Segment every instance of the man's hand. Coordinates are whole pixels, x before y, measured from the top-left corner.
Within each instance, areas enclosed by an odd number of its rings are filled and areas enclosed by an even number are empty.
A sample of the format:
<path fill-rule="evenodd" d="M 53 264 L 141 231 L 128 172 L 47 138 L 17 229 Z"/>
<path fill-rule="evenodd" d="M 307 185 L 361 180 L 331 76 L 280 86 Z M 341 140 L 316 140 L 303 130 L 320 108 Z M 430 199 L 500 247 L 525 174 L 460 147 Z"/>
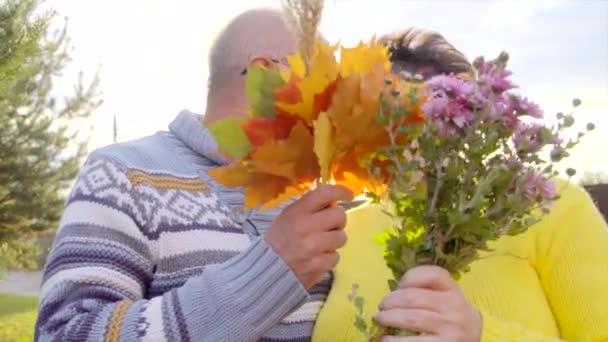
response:
<path fill-rule="evenodd" d="M 353 197 L 352 191 L 340 186 L 323 185 L 308 193 L 284 210 L 276 219 L 270 227 L 266 235 L 266 240 L 291 268 L 297 277 L 307 289 L 318 283 L 326 272 L 332 269 L 338 261 L 336 250 L 346 243 L 347 238 L 343 229 L 346 223 L 346 214 L 344 209 L 335 203 L 339 201 L 350 201 Z"/>
<path fill-rule="evenodd" d="M 402 341 L 421 342 L 475 342 L 480 341 L 482 329 L 482 319 L 480 314 L 468 301 L 459 287 L 452 279 L 449 273 L 440 267 L 432 266 L 421 266 L 410 270 L 402 279 L 397 290 L 387 296 L 380 305 L 380 311 L 375 318 L 382 326 L 405 329 L 421 333 L 421 336 L 407 337 L 383 337 L 382 342 Z"/>

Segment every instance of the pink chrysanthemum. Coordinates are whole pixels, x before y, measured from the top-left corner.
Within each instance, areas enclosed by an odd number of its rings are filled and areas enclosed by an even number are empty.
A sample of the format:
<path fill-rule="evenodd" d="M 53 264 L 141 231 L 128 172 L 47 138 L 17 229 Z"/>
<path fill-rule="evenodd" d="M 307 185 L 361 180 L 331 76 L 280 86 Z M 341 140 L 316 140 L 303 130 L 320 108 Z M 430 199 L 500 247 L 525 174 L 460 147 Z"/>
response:
<path fill-rule="evenodd" d="M 544 202 L 550 202 L 554 200 L 557 196 L 556 183 L 552 180 L 547 178 L 542 174 L 531 171 L 530 170 L 523 178 L 524 195 L 530 200 L 533 201 L 540 200 Z"/>

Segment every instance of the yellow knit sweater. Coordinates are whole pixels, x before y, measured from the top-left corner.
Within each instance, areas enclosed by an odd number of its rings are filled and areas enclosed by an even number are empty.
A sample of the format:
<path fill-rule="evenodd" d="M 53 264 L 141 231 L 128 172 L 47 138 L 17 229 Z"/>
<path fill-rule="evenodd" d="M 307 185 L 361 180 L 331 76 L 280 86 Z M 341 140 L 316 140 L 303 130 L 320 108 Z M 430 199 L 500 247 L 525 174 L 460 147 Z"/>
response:
<path fill-rule="evenodd" d="M 480 259 L 471 265 L 471 271 L 463 276 L 459 283 L 470 300 L 483 315 L 483 342 L 526 341 L 608 341 L 608 231 L 605 223 L 585 191 L 570 184 L 562 192 L 562 198 L 544 219 L 525 233 L 514 237 L 504 237 L 490 245 L 493 251 L 482 254 Z M 373 237 L 390 223 L 377 206 L 370 206 L 349 212 L 347 230 L 350 240 L 341 251 L 341 259 L 335 270 L 335 281 L 329 297 L 318 318 L 312 341 L 365 341 L 354 326 L 355 310 L 347 298 L 354 282 L 360 285 L 359 293 L 365 298 L 365 312 L 368 317 L 377 312 L 377 305 L 388 292 L 387 280 L 391 274 L 384 262 L 380 246 L 373 242 Z"/>

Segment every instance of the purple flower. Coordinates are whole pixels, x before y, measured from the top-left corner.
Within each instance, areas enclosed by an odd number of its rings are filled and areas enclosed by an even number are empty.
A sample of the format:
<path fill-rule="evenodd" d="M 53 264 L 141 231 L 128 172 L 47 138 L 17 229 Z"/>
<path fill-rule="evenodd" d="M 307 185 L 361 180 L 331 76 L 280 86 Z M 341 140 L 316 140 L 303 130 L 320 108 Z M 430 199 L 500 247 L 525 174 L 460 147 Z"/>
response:
<path fill-rule="evenodd" d="M 542 148 L 543 144 L 543 134 L 546 129 L 543 125 L 537 124 L 528 124 L 522 123 L 517 126 L 514 132 L 513 137 L 513 142 L 515 147 L 518 152 L 522 152 L 531 153 L 538 152 Z"/>
<path fill-rule="evenodd" d="M 502 70 L 495 74 L 485 75 L 480 77 L 480 81 L 489 86 L 492 91 L 498 93 L 502 93 L 508 90 L 518 87 L 510 81 L 507 77 L 511 75 L 510 71 Z"/>
<path fill-rule="evenodd" d="M 486 62 L 481 56 L 475 60 L 473 64 L 477 71 L 479 80 L 484 89 L 484 93 L 494 92 L 500 94 L 506 91 L 517 87 L 509 78 L 512 74 L 512 72 L 505 69 L 505 64 L 500 64 L 495 61 L 491 62 Z"/>
<path fill-rule="evenodd" d="M 513 130 L 517 128 L 520 123 L 520 121 L 517 114 L 513 108 L 509 95 L 505 93 L 493 97 L 493 101 L 488 101 L 487 105 L 488 107 L 488 116 L 490 120 L 497 121 L 501 122 L 504 127 L 508 129 Z"/>
<path fill-rule="evenodd" d="M 432 78 L 425 83 L 430 92 L 429 96 L 430 100 L 423 105 L 423 110 L 430 124 L 439 131 L 439 134 L 446 138 L 454 135 L 461 129 L 468 125 L 474 118 L 473 113 L 473 109 L 481 99 L 475 83 L 458 78 L 453 74 L 448 75 L 439 75 Z"/>
<path fill-rule="evenodd" d="M 525 98 L 519 97 L 521 96 L 504 93 L 496 97 L 493 102 L 489 103 L 489 119 L 494 120 L 501 121 L 504 127 L 514 130 L 520 125 L 520 116 L 530 116 L 536 118 L 543 118 L 543 113 L 539 106 Z"/>
<path fill-rule="evenodd" d="M 547 178 L 542 174 L 537 173 L 533 171 L 529 171 L 523 178 L 523 187 L 524 195 L 528 200 L 544 202 L 545 204 L 549 203 L 557 197 L 557 192 L 555 182 Z"/>
<path fill-rule="evenodd" d="M 519 116 L 523 116 L 527 115 L 536 118 L 543 118 L 543 112 L 541 108 L 535 103 L 530 101 L 526 98 L 521 97 L 516 95 L 510 96 L 510 106 L 509 110 L 513 111 Z"/>
<path fill-rule="evenodd" d="M 461 129 L 468 125 L 474 118 L 473 114 L 470 108 L 467 107 L 466 101 L 451 98 L 444 92 L 440 90 L 435 92 L 431 100 L 424 104 L 422 108 L 427 118 L 428 122 L 438 130 L 440 135 L 444 137 L 449 137 L 453 136 Z"/>
<path fill-rule="evenodd" d="M 452 98 L 460 100 L 467 100 L 474 92 L 474 85 L 470 82 L 464 80 L 457 77 L 453 74 L 448 75 L 438 75 L 432 78 L 426 82 L 427 87 L 433 91 L 442 91 L 449 95 Z"/>

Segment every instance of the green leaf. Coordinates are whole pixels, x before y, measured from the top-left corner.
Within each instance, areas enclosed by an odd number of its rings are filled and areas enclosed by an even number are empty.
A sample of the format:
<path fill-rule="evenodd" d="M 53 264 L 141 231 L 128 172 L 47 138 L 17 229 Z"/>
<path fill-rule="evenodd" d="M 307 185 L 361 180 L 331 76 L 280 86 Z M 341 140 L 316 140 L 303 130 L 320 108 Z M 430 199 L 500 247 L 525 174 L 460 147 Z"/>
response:
<path fill-rule="evenodd" d="M 384 231 L 375 235 L 373 239 L 375 243 L 376 243 L 381 246 L 386 246 L 387 241 L 390 239 L 391 235 L 390 231 L 388 230 L 384 230 Z"/>
<path fill-rule="evenodd" d="M 364 301 L 363 297 L 359 296 L 358 296 L 354 298 L 354 304 L 355 306 L 361 314 L 363 311 Z"/>
<path fill-rule="evenodd" d="M 274 119 L 276 116 L 276 111 L 274 105 L 275 99 L 274 90 L 284 85 L 285 83 L 277 69 L 267 69 L 259 65 L 251 65 L 247 72 L 246 87 L 246 96 L 252 110 L 253 116 Z"/>
<path fill-rule="evenodd" d="M 357 316 L 355 322 L 355 327 L 361 332 L 365 334 L 367 333 L 367 324 L 363 318 L 359 316 Z"/>
<path fill-rule="evenodd" d="M 251 146 L 248 138 L 241 126 L 242 119 L 236 118 L 228 118 L 226 119 L 220 120 L 207 125 L 205 126 L 210 132 L 212 134 L 220 149 L 224 151 L 234 158 L 239 159 L 243 158 L 250 151 Z"/>

